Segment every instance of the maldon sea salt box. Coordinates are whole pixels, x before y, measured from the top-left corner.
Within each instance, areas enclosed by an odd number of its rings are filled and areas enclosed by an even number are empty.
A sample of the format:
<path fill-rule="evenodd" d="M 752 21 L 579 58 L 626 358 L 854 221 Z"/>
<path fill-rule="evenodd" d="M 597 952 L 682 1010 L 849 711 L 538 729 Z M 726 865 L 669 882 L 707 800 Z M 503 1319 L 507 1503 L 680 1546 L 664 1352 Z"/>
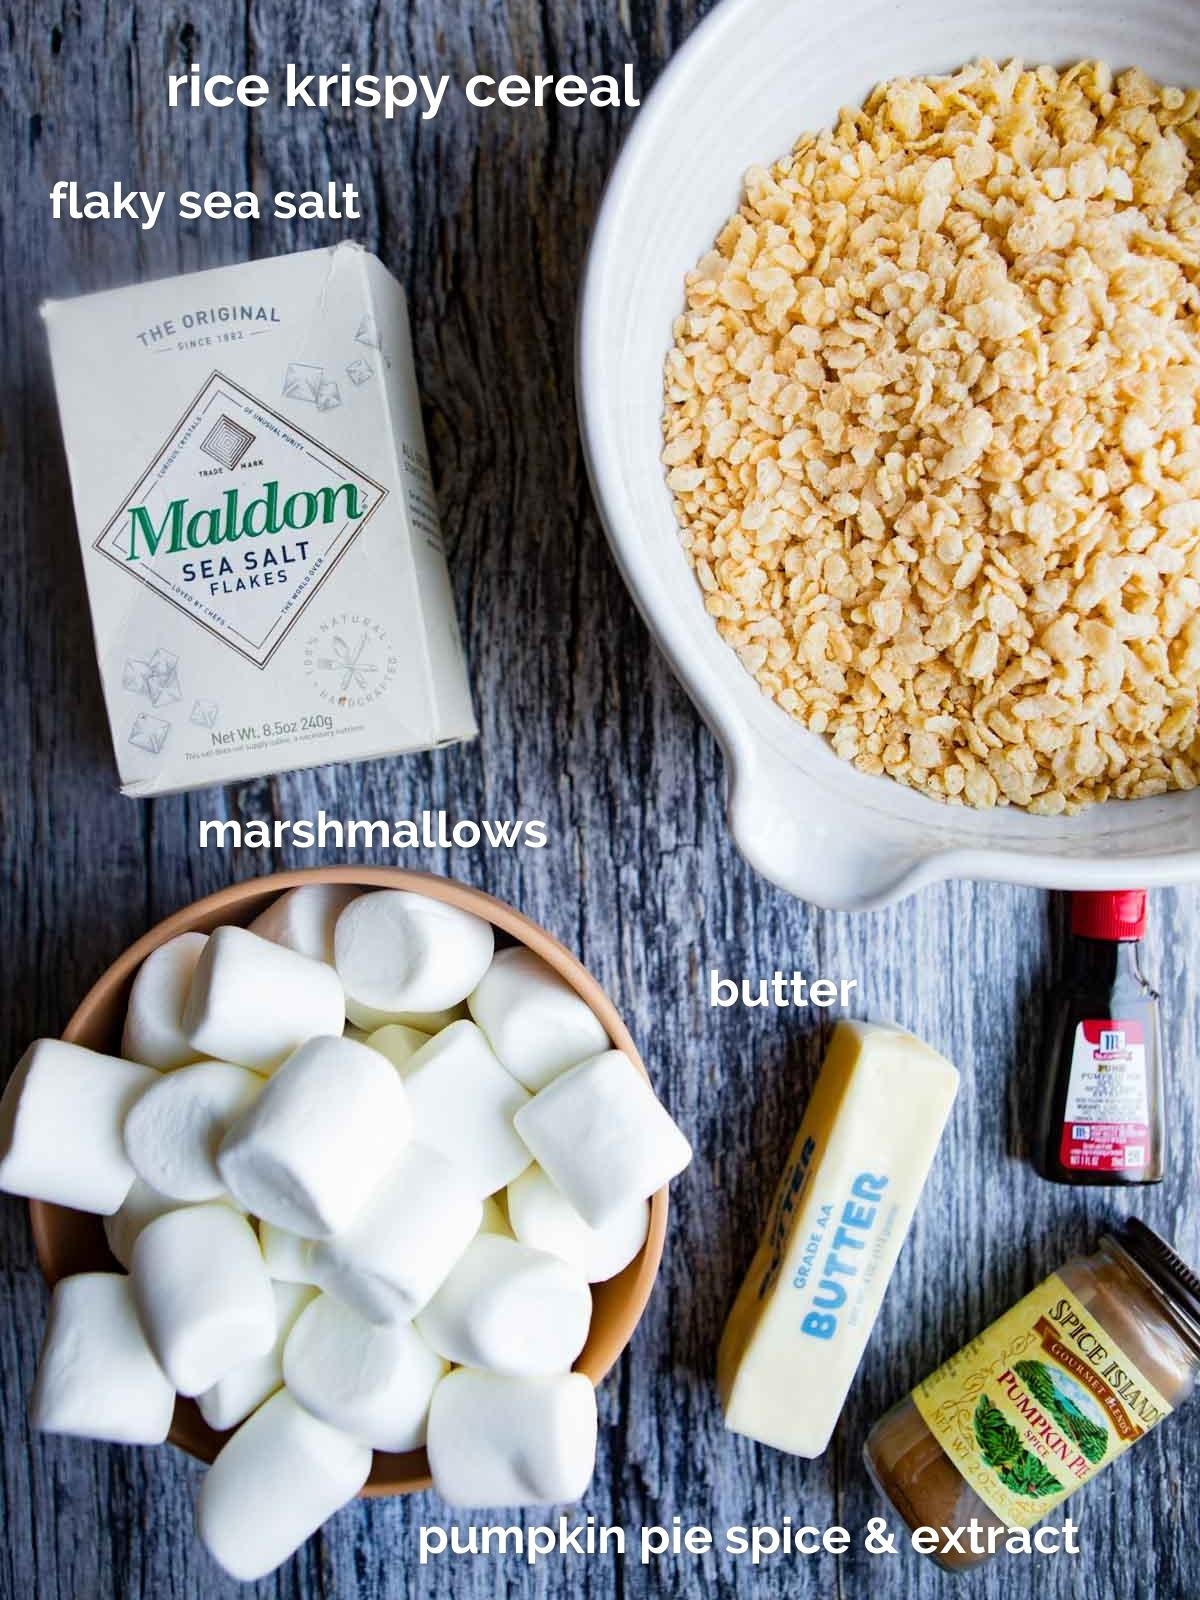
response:
<path fill-rule="evenodd" d="M 403 290 L 375 257 L 355 245 L 345 244 L 44 305 L 107 710 L 124 793 L 141 796 L 223 783 L 292 768 L 422 749 L 473 737 L 476 731 L 431 486 Z"/>

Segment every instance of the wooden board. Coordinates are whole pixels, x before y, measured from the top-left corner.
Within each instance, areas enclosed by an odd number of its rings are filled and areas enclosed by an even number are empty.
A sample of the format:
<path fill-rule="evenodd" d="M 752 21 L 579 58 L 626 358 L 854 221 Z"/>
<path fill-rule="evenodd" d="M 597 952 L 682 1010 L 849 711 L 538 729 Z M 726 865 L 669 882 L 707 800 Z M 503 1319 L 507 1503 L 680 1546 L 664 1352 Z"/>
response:
<path fill-rule="evenodd" d="M 1194 892 L 1155 895 L 1149 954 L 1165 995 L 1174 1155 L 1168 1183 L 1130 1197 L 1055 1191 L 1030 1174 L 1021 1131 L 1036 1078 L 1054 916 L 1044 895 L 1001 886 L 949 885 L 872 916 L 824 915 L 770 888 L 737 857 L 723 824 L 721 757 L 647 636 L 612 564 L 588 495 L 572 407 L 573 312 L 587 229 L 629 115 L 595 111 L 471 113 L 461 103 L 430 123 L 346 113 L 165 110 L 163 67 L 275 72 L 284 62 L 439 71 L 601 71 L 630 58 L 646 87 L 696 19 L 692 0 L 481 0 L 453 7 L 428 0 L 73 6 L 14 0 L 0 58 L 6 208 L 0 229 L 3 491 L 0 796 L 6 1060 L 37 1034 L 57 1031 L 88 983 L 151 921 L 227 881 L 321 859 L 305 852 L 199 850 L 199 817 L 395 817 L 443 806 L 456 815 L 545 817 L 552 843 L 544 852 L 404 856 L 506 896 L 576 949 L 619 1001 L 667 1103 L 695 1141 L 696 1163 L 676 1190 L 664 1275 L 632 1348 L 601 1394 L 602 1455 L 586 1510 L 606 1524 L 843 1521 L 857 1533 L 880 1508 L 858 1460 L 869 1423 L 928 1369 L 1063 1257 L 1094 1240 L 1109 1216 L 1137 1210 L 1200 1258 L 1194 1074 L 1197 1016 L 1189 972 L 1200 929 Z M 288 777 L 139 805 L 116 794 L 38 307 L 39 299 L 335 240 L 339 225 L 76 226 L 51 222 L 46 191 L 59 176 L 151 187 L 301 188 L 349 177 L 365 195 L 364 237 L 409 290 L 432 455 L 483 730 L 478 744 L 436 755 Z M 822 1029 L 790 1011 L 708 1011 L 703 976 L 712 965 L 739 977 L 794 969 L 860 979 L 863 1014 L 895 1016 L 963 1065 L 966 1087 L 833 1448 L 817 1463 L 788 1459 L 723 1433 L 711 1381 L 716 1340 L 822 1050 Z M 30 1437 L 23 1418 L 46 1304 L 21 1204 L 0 1204 L 0 1596 L 54 1600 L 233 1595 L 189 1532 L 197 1469 L 180 1455 Z M 367 1597 L 604 1596 L 935 1597 L 947 1581 L 915 1557 L 780 1558 L 756 1571 L 725 1556 L 670 1561 L 551 1559 L 534 1571 L 514 1555 L 417 1567 L 417 1528 L 470 1522 L 425 1497 L 350 1507 L 255 1594 Z M 1200 1590 L 1190 1494 L 1200 1481 L 1196 1414 L 1170 1422 L 1077 1501 L 1087 1556 L 1078 1560 L 1002 1561 L 959 1583 L 956 1592 L 989 1600 L 1182 1600 Z"/>

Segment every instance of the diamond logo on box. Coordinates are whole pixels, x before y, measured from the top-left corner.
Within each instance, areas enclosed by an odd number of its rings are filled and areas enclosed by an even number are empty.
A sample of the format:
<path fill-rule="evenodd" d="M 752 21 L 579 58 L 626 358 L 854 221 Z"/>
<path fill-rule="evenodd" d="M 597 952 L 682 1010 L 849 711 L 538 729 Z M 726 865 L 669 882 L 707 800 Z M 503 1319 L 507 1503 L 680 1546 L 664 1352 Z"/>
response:
<path fill-rule="evenodd" d="M 254 435 L 227 416 L 222 415 L 200 447 L 216 461 L 227 468 L 232 469 L 236 467 L 254 442 Z"/>
<path fill-rule="evenodd" d="M 221 373 L 211 373 L 136 484 L 96 540 L 95 549 L 259 668 L 266 666 L 289 631 L 387 495 L 382 485 Z"/>

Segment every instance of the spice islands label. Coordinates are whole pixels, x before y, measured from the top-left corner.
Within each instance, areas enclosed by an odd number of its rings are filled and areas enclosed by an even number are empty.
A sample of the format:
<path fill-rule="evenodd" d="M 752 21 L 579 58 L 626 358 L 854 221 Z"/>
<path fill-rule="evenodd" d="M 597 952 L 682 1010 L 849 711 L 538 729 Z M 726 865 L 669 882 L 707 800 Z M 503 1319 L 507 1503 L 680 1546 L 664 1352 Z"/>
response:
<path fill-rule="evenodd" d="M 1166 1415 L 1171 1407 L 1056 1274 L 1048 1279 L 916 1388 L 912 1398 L 923 1418 L 957 1468 L 995 1515 L 1010 1526 L 1031 1527 L 1074 1491 L 1086 1483 Z"/>
<path fill-rule="evenodd" d="M 307 432 L 216 371 L 195 396 L 125 500 L 96 539 L 94 547 L 167 603 L 172 604 L 259 668 L 265 668 L 282 641 L 386 495 L 386 490 Z"/>

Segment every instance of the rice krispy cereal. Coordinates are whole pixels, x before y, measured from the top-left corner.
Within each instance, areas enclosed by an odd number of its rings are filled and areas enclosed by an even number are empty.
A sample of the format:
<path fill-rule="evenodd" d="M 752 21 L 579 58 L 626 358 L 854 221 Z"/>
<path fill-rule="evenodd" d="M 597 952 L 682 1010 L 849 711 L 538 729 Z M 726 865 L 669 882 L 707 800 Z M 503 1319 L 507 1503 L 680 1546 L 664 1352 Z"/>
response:
<path fill-rule="evenodd" d="M 782 162 L 747 173 L 744 203 L 691 274 L 665 368 L 664 458 L 684 546 L 720 632 L 767 693 L 844 758 L 940 798 L 981 807 L 1010 803 L 1043 815 L 1194 786 L 1200 773 L 1200 205 L 1200 96 L 1087 61 L 1065 71 L 980 61 L 949 77 L 889 81 L 827 133 L 805 135 Z"/>

